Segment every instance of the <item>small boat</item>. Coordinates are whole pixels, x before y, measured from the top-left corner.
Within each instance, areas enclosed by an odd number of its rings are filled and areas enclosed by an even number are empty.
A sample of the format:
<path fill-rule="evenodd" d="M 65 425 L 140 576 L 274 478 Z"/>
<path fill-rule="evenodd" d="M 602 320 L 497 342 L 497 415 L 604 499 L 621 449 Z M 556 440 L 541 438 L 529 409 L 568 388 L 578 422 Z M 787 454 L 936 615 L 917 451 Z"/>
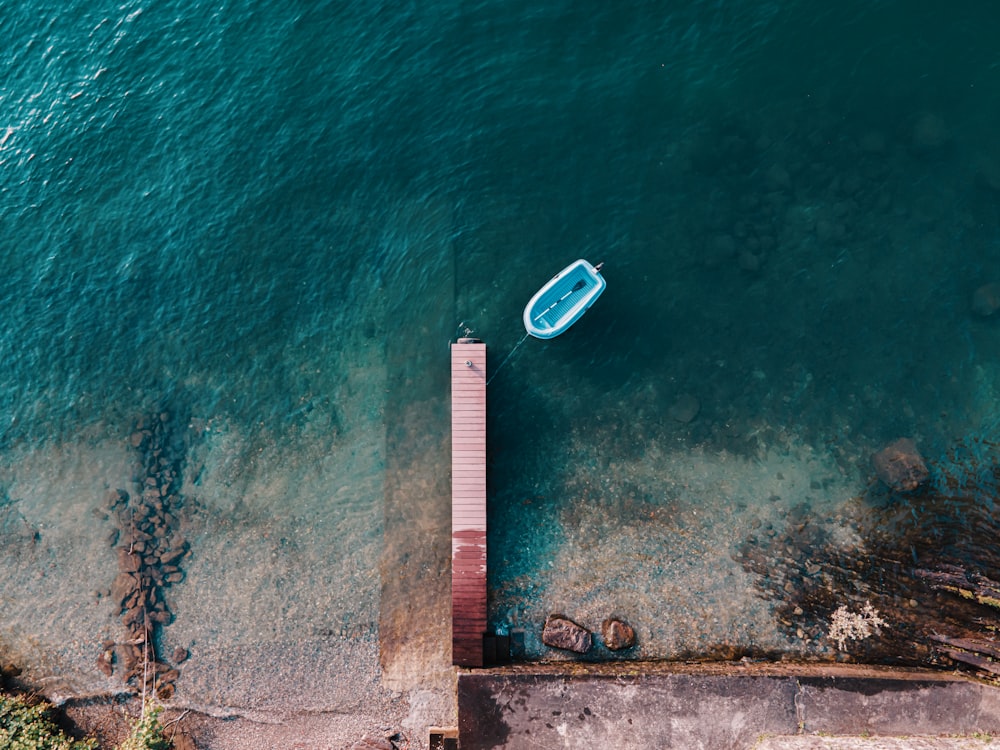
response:
<path fill-rule="evenodd" d="M 528 334 L 540 339 L 550 339 L 563 333 L 581 317 L 605 289 L 606 283 L 600 272 L 601 264 L 594 266 L 584 259 L 579 259 L 567 266 L 542 287 L 530 300 L 523 313 L 523 321 Z"/>

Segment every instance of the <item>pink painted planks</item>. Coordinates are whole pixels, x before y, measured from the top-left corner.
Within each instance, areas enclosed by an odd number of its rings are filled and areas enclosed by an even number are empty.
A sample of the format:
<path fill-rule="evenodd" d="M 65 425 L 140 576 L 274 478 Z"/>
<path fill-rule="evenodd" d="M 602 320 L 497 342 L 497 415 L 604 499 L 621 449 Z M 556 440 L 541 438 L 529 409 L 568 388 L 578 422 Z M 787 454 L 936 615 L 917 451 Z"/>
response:
<path fill-rule="evenodd" d="M 452 658 L 454 665 L 469 667 L 483 667 L 483 636 L 486 631 L 486 567 L 487 561 L 486 536 L 486 345 L 473 339 L 460 339 L 451 346 L 452 425 Z"/>

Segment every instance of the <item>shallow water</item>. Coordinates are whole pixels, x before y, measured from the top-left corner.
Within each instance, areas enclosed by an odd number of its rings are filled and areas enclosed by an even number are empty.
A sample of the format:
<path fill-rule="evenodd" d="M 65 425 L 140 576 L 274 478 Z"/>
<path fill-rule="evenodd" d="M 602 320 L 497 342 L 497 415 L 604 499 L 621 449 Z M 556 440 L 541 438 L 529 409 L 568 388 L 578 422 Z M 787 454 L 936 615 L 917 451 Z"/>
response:
<path fill-rule="evenodd" d="M 396 9 L 375 4 L 286 6 L 240 0 L 219 4 L 23 6 L 0 15 L 9 49 L 0 97 L 2 359 L 0 426 L 4 595 L 0 648 L 61 691 L 106 690 L 91 661 L 121 625 L 105 594 L 117 571 L 101 506 L 107 490 L 136 483 L 128 441 L 138 418 L 167 409 L 186 418 L 182 495 L 190 505 L 185 580 L 169 589 L 174 621 L 161 631 L 165 654 L 181 645 L 193 655 L 177 690 L 194 704 L 264 706 L 273 695 L 246 690 L 247 678 L 264 661 L 291 698 L 364 662 L 356 695 L 384 697 L 368 669 L 411 682 L 433 640 L 447 592 L 447 342 L 468 331 L 486 341 L 495 367 L 522 337 L 521 307 L 542 282 L 577 256 L 606 262 L 607 292 L 574 329 L 552 342 L 526 341 L 490 384 L 491 624 L 524 631 L 528 657 L 552 658 L 538 638 L 545 613 L 559 610 L 593 627 L 613 613 L 637 625 L 640 657 L 666 657 L 725 649 L 830 653 L 828 642 L 784 628 L 738 554 L 748 536 L 781 528 L 791 509 L 803 507 L 845 549 L 859 543 L 851 521 L 871 476 L 869 453 L 900 434 L 912 436 L 938 462 L 996 411 L 996 322 L 971 313 L 972 291 L 998 276 L 997 61 L 989 11 L 953 9 L 946 25 L 930 3 L 847 3 L 818 13 L 812 4 L 631 3 L 611 10 L 570 4 L 440 3 Z M 675 419 L 680 398 L 699 405 L 690 422 Z"/>

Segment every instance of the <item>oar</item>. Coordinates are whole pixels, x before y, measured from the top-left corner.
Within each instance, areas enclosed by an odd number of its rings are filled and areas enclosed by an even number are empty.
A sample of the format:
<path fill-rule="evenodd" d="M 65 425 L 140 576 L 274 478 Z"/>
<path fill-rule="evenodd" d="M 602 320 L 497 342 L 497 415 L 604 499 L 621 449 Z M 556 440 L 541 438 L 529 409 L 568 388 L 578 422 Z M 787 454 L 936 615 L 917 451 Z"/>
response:
<path fill-rule="evenodd" d="M 536 323 L 542 317 L 557 306 L 563 301 L 576 292 L 582 290 L 586 285 L 586 281 L 582 279 L 576 283 L 571 290 L 564 295 L 555 303 L 554 303 L 540 314 L 533 319 Z"/>

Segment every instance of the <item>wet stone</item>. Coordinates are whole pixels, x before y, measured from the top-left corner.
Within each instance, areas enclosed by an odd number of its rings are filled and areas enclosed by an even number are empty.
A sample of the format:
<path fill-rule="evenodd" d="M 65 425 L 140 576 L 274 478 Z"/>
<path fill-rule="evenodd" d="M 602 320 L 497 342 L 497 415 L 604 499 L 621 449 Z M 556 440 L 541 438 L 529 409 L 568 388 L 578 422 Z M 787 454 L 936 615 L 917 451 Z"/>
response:
<path fill-rule="evenodd" d="M 635 645 L 636 641 L 634 629 L 627 623 L 622 620 L 615 618 L 610 618 L 603 621 L 601 628 L 602 638 L 606 647 L 610 650 L 616 651 L 631 648 Z"/>
<path fill-rule="evenodd" d="M 98 657 L 96 661 L 96 665 L 99 671 L 101 671 L 105 676 L 109 677 L 113 675 L 112 655 L 112 651 L 104 650 Z"/>
<path fill-rule="evenodd" d="M 129 552 L 128 548 L 121 547 L 118 551 L 118 561 L 120 570 L 127 573 L 139 571 L 142 563 L 141 556 Z"/>
<path fill-rule="evenodd" d="M 185 553 L 185 549 L 182 545 L 164 553 L 160 557 L 161 562 L 165 565 L 170 564 L 181 558 Z"/>
<path fill-rule="evenodd" d="M 928 479 L 929 472 L 923 459 L 912 440 L 908 438 L 900 438 L 874 454 L 872 461 L 879 479 L 887 486 L 896 492 L 911 492 Z"/>
<path fill-rule="evenodd" d="M 114 601 L 120 603 L 127 599 L 135 590 L 137 583 L 136 579 L 127 573 L 119 573 L 113 582 L 111 588 L 111 596 Z"/>
<path fill-rule="evenodd" d="M 542 642 L 549 647 L 572 651 L 580 654 L 586 653 L 590 650 L 592 643 L 592 635 L 588 630 L 562 615 L 552 614 L 547 618 L 543 628 L 542 637 Z"/>
<path fill-rule="evenodd" d="M 118 663 L 122 665 L 126 672 L 133 670 L 138 662 L 138 658 L 132 646 L 128 645 L 118 645 L 115 650 L 115 657 Z"/>

